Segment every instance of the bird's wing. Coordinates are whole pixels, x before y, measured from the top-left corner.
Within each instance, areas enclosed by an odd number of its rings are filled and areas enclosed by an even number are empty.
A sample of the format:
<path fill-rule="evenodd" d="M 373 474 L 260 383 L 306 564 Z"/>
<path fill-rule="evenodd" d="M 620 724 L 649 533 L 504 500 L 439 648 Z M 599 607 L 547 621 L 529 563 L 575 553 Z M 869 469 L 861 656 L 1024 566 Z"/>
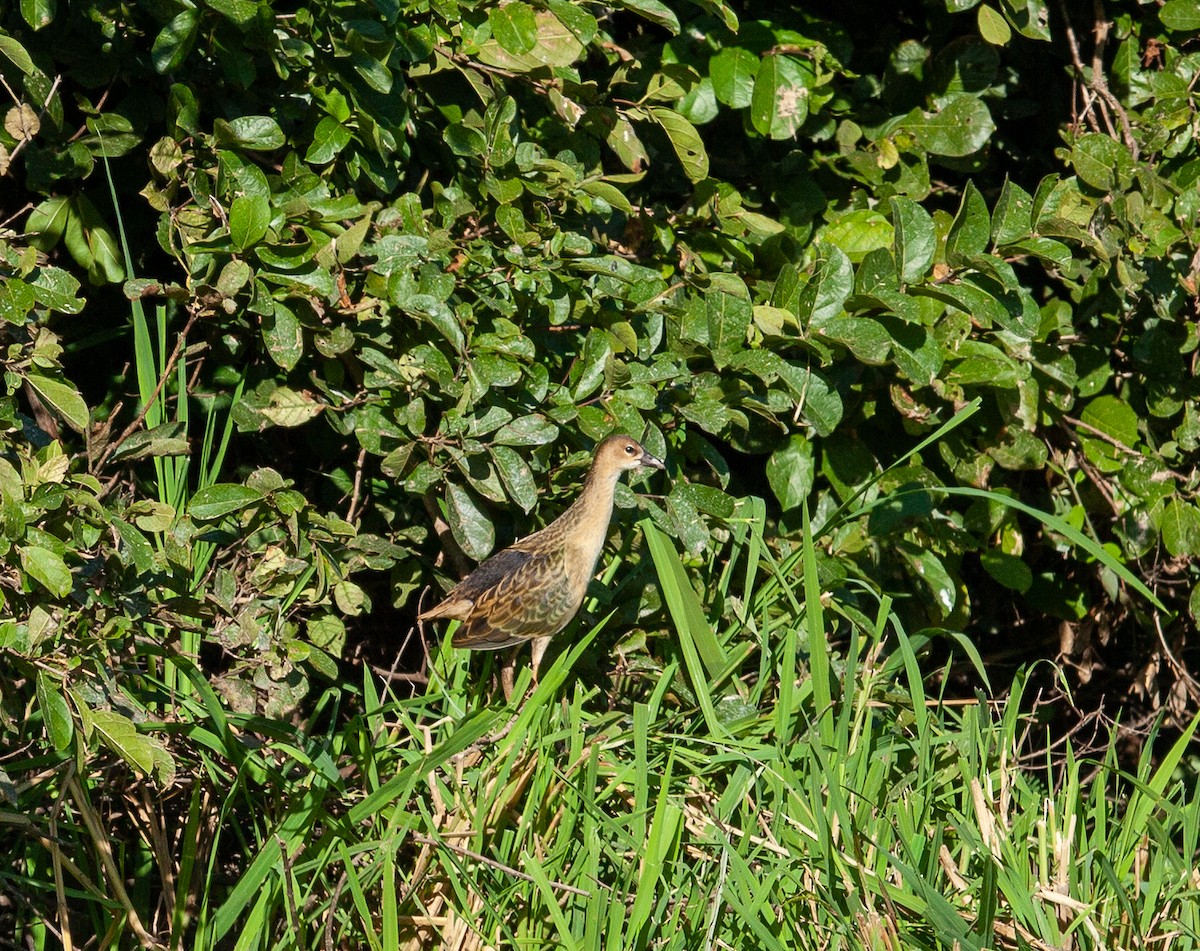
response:
<path fill-rule="evenodd" d="M 566 568 L 564 551 L 560 548 L 551 551 L 527 553 L 528 557 L 520 566 L 477 597 L 471 611 L 453 637 L 454 646 L 481 649 L 498 649 L 519 644 L 527 640 L 557 633 L 577 610 L 578 602 Z"/>
<path fill-rule="evenodd" d="M 478 599 L 485 593 L 519 570 L 535 556 L 527 552 L 512 548 L 508 548 L 487 559 L 450 591 L 440 603 L 419 615 L 421 620 L 440 618 L 455 618 L 466 621 Z"/>

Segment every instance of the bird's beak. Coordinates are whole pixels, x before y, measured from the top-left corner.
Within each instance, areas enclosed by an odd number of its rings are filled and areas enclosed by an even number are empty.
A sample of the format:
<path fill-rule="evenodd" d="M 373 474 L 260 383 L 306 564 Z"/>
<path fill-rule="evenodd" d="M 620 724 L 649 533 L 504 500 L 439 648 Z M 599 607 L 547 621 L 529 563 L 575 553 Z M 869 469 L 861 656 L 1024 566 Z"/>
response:
<path fill-rule="evenodd" d="M 656 457 L 644 451 L 639 461 L 639 465 L 643 467 L 656 468 L 654 469 L 665 470 L 665 466 L 663 462 Z"/>

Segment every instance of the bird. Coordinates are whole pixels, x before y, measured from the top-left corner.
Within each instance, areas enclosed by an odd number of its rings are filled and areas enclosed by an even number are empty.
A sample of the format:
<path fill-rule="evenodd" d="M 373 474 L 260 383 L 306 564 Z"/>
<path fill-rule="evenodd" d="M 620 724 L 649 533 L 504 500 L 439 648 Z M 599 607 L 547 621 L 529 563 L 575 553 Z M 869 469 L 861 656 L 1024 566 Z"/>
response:
<path fill-rule="evenodd" d="M 593 577 L 611 522 L 616 484 L 624 472 L 644 468 L 665 469 L 664 463 L 628 435 L 610 435 L 598 445 L 578 498 L 559 518 L 482 562 L 478 567 L 447 593 L 441 603 L 419 614 L 417 620 L 456 619 L 462 622 L 451 638 L 453 646 L 488 651 L 518 646 L 531 640 L 531 665 L 535 683 L 540 662 L 552 637 L 568 625 L 581 606 L 589 580 Z M 511 696 L 512 669 L 510 665 L 501 671 L 506 697 Z"/>

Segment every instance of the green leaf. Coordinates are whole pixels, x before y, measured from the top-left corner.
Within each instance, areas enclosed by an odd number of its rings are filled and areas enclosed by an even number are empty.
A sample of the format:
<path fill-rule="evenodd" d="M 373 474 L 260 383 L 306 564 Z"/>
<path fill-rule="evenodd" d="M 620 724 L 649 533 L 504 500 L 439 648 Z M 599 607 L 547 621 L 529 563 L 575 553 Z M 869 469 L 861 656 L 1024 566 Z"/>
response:
<path fill-rule="evenodd" d="M 514 420 L 500 428 L 492 439 L 494 443 L 501 445 L 528 447 L 550 444 L 558 437 L 559 427 L 554 423 L 542 415 L 531 414 Z"/>
<path fill-rule="evenodd" d="M 146 775 L 153 773 L 159 757 L 167 751 L 158 744 L 161 753 L 155 753 L 156 741 L 139 733 L 129 717 L 111 710 L 92 709 L 87 711 L 86 718 L 90 726 L 98 733 L 105 744 L 140 772 Z"/>
<path fill-rule="evenodd" d="M 151 49 L 151 57 L 155 70 L 161 74 L 173 72 L 179 68 L 191 50 L 194 43 L 199 23 L 200 12 L 192 6 L 180 12 L 161 29 L 153 42 Z"/>
<path fill-rule="evenodd" d="M 37 675 L 36 688 L 38 703 L 47 733 L 56 751 L 61 752 L 70 747 L 74 734 L 74 723 L 66 700 L 61 691 L 61 686 L 44 672 L 40 670 Z"/>
<path fill-rule="evenodd" d="M 281 148 L 286 142 L 284 134 L 276 121 L 272 117 L 261 115 L 247 115 L 227 121 L 219 119 L 214 122 L 214 135 L 219 145 L 228 148 L 238 148 L 253 151 L 271 151 Z"/>
<path fill-rule="evenodd" d="M 668 30 L 672 34 L 677 36 L 680 32 L 680 24 L 676 15 L 671 9 L 659 0 L 617 0 L 615 6 L 632 11 L 646 19 Z"/>
<path fill-rule="evenodd" d="M 816 78 L 808 64 L 785 55 L 768 55 L 763 58 L 755 77 L 750 113 L 752 125 L 761 134 L 776 140 L 793 138 L 808 117 L 810 88 Z"/>
<path fill-rule="evenodd" d="M 1082 136 L 1076 141 L 1071 153 L 1071 163 L 1080 179 L 1094 188 L 1104 192 L 1122 191 L 1128 188 L 1133 179 L 1133 159 L 1127 148 L 1120 142 L 1102 133 L 1090 133 Z"/>
<path fill-rule="evenodd" d="M 984 253 L 991 234 L 991 223 L 986 204 L 982 195 L 972 182 L 968 181 L 946 240 L 946 250 L 948 263 L 955 267 L 961 267 L 967 257 Z"/>
<path fill-rule="evenodd" d="M 1161 7 L 1158 12 L 1160 20 L 1167 29 L 1176 32 L 1186 32 L 1191 33 L 1200 30 L 1200 0 L 1168 0 Z"/>
<path fill-rule="evenodd" d="M 76 431 L 82 434 L 86 432 L 89 419 L 89 412 L 86 404 L 76 388 L 69 383 L 31 372 L 25 378 L 26 383 L 35 391 L 44 404 Z"/>
<path fill-rule="evenodd" d="M 19 551 L 22 568 L 27 574 L 57 598 L 66 598 L 72 590 L 72 576 L 62 556 L 44 547 L 30 545 L 20 547 Z"/>
<path fill-rule="evenodd" d="M 295 427 L 303 425 L 324 411 L 325 405 L 307 393 L 281 386 L 272 391 L 267 405 L 260 409 L 261 414 L 276 425 L 283 427 Z"/>
<path fill-rule="evenodd" d="M 987 550 L 980 554 L 981 565 L 997 582 L 1006 587 L 1023 593 L 1029 589 L 1033 581 L 1032 571 L 1021 558 L 998 550 Z"/>
<path fill-rule="evenodd" d="M 330 116 L 325 116 L 317 125 L 311 142 L 305 154 L 305 161 L 312 164 L 323 165 L 332 161 L 352 140 L 352 133 L 337 120 Z"/>
<path fill-rule="evenodd" d="M 1012 31 L 1009 25 L 1002 15 L 989 5 L 984 4 L 978 8 L 977 17 L 979 31 L 984 40 L 995 46 L 1006 46 L 1011 39 Z"/>
<path fill-rule="evenodd" d="M 258 3 L 253 0 L 205 0 L 205 5 L 216 11 L 222 16 L 239 26 L 244 26 L 250 23 L 258 16 L 260 7 Z"/>
<path fill-rule="evenodd" d="M 681 115 L 673 110 L 663 107 L 651 107 L 648 111 L 651 116 L 663 129 L 671 143 L 683 167 L 685 173 L 692 182 L 700 182 L 709 176 L 709 159 L 702 140 L 694 126 Z"/>
<path fill-rule="evenodd" d="M 494 36 L 481 44 L 477 55 L 482 62 L 489 66 L 520 72 L 528 72 L 545 67 L 569 67 L 582 55 L 584 47 L 575 33 L 548 10 L 537 10 L 534 14 L 536 22 L 536 38 L 532 47 L 523 53 L 514 53 L 502 45 L 498 37 Z"/>
<path fill-rule="evenodd" d="M 799 435 L 793 435 L 780 447 L 773 452 L 766 465 L 766 475 L 772 490 L 786 512 L 802 504 L 814 486 L 815 466 L 812 445 L 808 439 Z"/>
<path fill-rule="evenodd" d="M 859 262 L 871 251 L 882 248 L 887 248 L 893 243 L 894 231 L 892 224 L 879 212 L 867 209 L 856 209 L 843 214 L 831 223 L 821 234 L 821 238 L 842 251 L 853 262 Z"/>
<path fill-rule="evenodd" d="M 710 349 L 714 354 L 732 352 L 744 346 L 752 315 L 752 307 L 747 290 L 744 294 L 730 293 L 724 290 L 712 290 L 704 296 L 704 302 Z"/>
<path fill-rule="evenodd" d="M 1084 423 L 1130 448 L 1135 447 L 1138 439 L 1138 415 L 1128 404 L 1114 395 L 1102 395 L 1092 400 L 1082 412 L 1081 418 Z"/>
<path fill-rule="evenodd" d="M 304 338 L 301 324 L 291 309 L 279 301 L 272 301 L 272 312 L 261 317 L 262 338 L 273 361 L 284 370 L 291 370 L 297 365 L 304 352 Z"/>
<path fill-rule="evenodd" d="M 89 280 L 95 284 L 122 282 L 125 276 L 121 253 L 115 236 L 93 203 L 84 194 L 76 194 L 71 200 L 71 212 L 67 217 L 63 236 L 65 245 L 78 264 L 87 269 Z"/>
<path fill-rule="evenodd" d="M 194 518 L 205 521 L 218 519 L 262 500 L 262 492 L 243 484 L 229 483 L 215 483 L 215 484 L 198 489 L 192 497 L 188 506 L 188 513 Z"/>
<path fill-rule="evenodd" d="M 476 503 L 471 491 L 450 481 L 446 486 L 447 520 L 454 538 L 464 553 L 476 561 L 482 561 L 491 553 L 495 545 L 495 532 L 491 521 Z"/>
<path fill-rule="evenodd" d="M 536 483 L 531 469 L 522 456 L 510 447 L 501 445 L 492 445 L 489 450 L 498 473 L 510 498 L 518 504 L 526 514 L 536 506 L 538 496 Z"/>
<path fill-rule="evenodd" d="M 895 196 L 889 199 L 892 211 L 893 241 L 893 253 L 900 279 L 903 283 L 914 283 L 923 278 L 932 265 L 937 246 L 937 236 L 932 217 L 920 205 L 903 196 Z"/>
<path fill-rule="evenodd" d="M 33 30 L 37 31 L 52 23 L 56 15 L 57 5 L 56 0 L 21 0 L 20 7 L 22 16 L 26 22 Z"/>
<path fill-rule="evenodd" d="M 492 7 L 487 16 L 493 35 L 503 49 L 512 54 L 520 55 L 533 50 L 537 42 L 537 23 L 534 9 L 522 0 L 511 0 L 511 2 Z"/>
<path fill-rule="evenodd" d="M 28 77 L 36 76 L 39 72 L 26 49 L 14 38 L 0 31 L 0 52 Z"/>
<path fill-rule="evenodd" d="M 949 98 L 939 111 L 931 113 L 914 110 L 905 118 L 904 126 L 913 132 L 930 153 L 948 157 L 964 157 L 973 154 L 983 148 L 995 130 L 994 122 L 985 102 L 969 94 L 960 94 Z"/>
<path fill-rule="evenodd" d="M 821 328 L 830 321 L 842 317 L 844 304 L 853 290 L 854 274 L 850 259 L 833 241 L 823 245 L 812 276 L 801 289 L 796 302 L 797 317 L 802 327 Z"/>
<path fill-rule="evenodd" d="M 745 108 L 751 104 L 755 87 L 755 81 L 760 65 L 759 57 L 747 49 L 737 46 L 724 48 L 709 61 L 709 73 L 716 98 L 732 108 Z"/>
<path fill-rule="evenodd" d="M 1200 511 L 1194 506 L 1178 498 L 1172 498 L 1165 506 L 1160 521 L 1160 528 L 1163 544 L 1169 554 L 1174 558 L 1194 558 L 1200 555 Z"/>
<path fill-rule="evenodd" d="M 1029 236 L 1032 231 L 1032 209 L 1033 199 L 1026 191 L 1006 177 L 1000 196 L 996 203 L 992 218 L 992 241 L 997 246 L 1009 244 Z"/>
<path fill-rule="evenodd" d="M 244 252 L 258 243 L 266 234 L 271 218 L 271 211 L 268 199 L 264 196 L 258 195 L 242 194 L 233 200 L 229 213 L 229 229 L 231 242 L 236 250 Z"/>

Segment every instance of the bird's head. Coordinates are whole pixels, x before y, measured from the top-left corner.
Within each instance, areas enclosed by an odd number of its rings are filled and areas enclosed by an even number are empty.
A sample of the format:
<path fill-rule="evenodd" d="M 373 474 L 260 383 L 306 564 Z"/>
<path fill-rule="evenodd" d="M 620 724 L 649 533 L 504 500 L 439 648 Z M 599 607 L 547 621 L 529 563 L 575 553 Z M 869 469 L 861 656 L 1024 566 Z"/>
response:
<path fill-rule="evenodd" d="M 643 467 L 665 469 L 663 462 L 646 451 L 637 441 L 626 435 L 614 435 L 605 439 L 596 450 L 594 464 L 595 471 L 618 474 L 622 472 Z"/>

